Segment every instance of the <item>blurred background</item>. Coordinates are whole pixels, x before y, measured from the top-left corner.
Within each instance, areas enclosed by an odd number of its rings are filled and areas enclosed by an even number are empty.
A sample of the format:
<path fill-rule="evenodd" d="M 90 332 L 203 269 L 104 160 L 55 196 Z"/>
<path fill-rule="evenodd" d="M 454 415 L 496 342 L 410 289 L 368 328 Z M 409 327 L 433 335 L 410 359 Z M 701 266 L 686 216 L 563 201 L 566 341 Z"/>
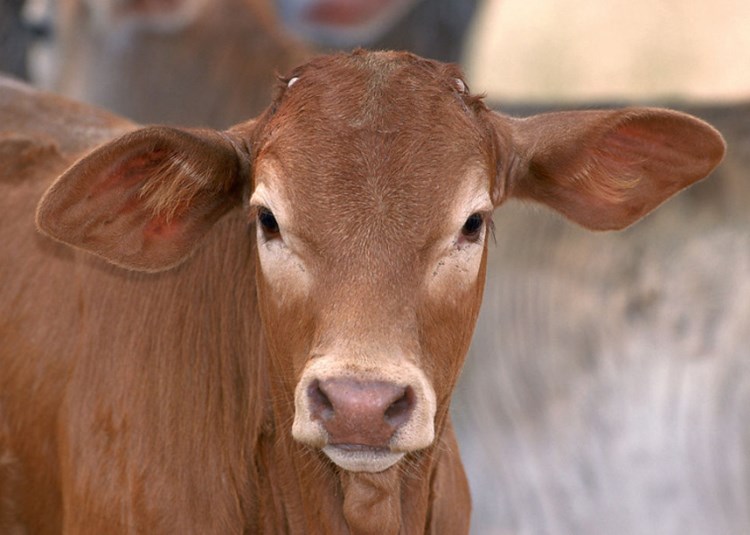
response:
<path fill-rule="evenodd" d="M 408 49 L 427 57 L 462 63 L 472 91 L 486 93 L 490 106 L 516 116 L 574 107 L 593 108 L 633 104 L 662 105 L 686 111 L 708 120 L 723 133 L 729 146 L 725 162 L 711 177 L 670 201 L 646 219 L 624 232 L 592 234 L 536 207 L 510 203 L 495 213 L 496 242 L 491 244 L 485 299 L 472 348 L 454 398 L 453 416 L 474 498 L 473 534 L 586 535 L 733 535 L 750 533 L 750 3 L 745 0 L 612 0 L 596 3 L 571 0 L 0 0 L 0 69 L 44 87 L 111 109 L 142 122 L 224 127 L 255 115 L 269 102 L 276 71 L 283 74 L 315 53 L 358 46 Z"/>

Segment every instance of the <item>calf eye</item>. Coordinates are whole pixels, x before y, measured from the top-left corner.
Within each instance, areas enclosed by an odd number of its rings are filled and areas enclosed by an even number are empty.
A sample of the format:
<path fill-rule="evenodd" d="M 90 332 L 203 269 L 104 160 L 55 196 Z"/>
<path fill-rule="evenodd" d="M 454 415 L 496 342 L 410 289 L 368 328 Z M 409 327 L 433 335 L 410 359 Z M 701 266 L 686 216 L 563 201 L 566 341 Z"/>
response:
<path fill-rule="evenodd" d="M 278 223 L 274 215 L 268 208 L 260 207 L 258 210 L 258 219 L 263 231 L 269 238 L 279 234 L 279 228 Z"/>
<path fill-rule="evenodd" d="M 461 230 L 462 236 L 470 241 L 478 241 L 484 221 L 484 217 L 479 213 L 475 213 L 468 217 Z"/>

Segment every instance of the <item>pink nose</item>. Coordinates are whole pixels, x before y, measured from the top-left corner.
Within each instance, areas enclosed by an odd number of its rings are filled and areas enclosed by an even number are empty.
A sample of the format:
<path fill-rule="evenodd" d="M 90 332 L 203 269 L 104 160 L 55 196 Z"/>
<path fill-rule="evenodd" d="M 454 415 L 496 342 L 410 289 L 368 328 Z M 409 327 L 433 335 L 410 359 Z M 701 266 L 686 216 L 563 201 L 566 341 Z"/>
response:
<path fill-rule="evenodd" d="M 360 445 L 381 448 L 387 447 L 390 440 L 397 429 L 409 420 L 415 403 L 415 396 L 411 387 L 406 387 L 387 382 L 373 381 L 361 381 L 345 378 L 333 378 L 320 381 L 313 381 L 308 388 L 308 394 L 312 418 L 321 422 L 328 434 L 330 445 Z"/>

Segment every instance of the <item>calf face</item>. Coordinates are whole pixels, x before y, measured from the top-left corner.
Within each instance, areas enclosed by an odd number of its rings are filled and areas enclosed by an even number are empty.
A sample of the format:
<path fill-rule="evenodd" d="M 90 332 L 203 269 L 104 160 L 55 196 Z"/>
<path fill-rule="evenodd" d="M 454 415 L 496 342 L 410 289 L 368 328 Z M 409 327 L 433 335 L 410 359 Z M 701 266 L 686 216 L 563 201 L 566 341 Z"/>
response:
<path fill-rule="evenodd" d="M 135 131 L 92 152 L 59 178 L 40 203 L 37 221 L 43 232 L 130 269 L 161 271 L 184 261 L 217 219 L 229 210 L 244 210 L 253 233 L 236 237 L 236 247 L 255 247 L 258 298 L 275 401 L 285 407 L 276 424 L 301 443 L 320 449 L 343 470 L 377 472 L 394 465 L 406 454 L 431 446 L 444 425 L 451 393 L 465 356 L 480 304 L 492 210 L 511 196 L 539 201 L 591 229 L 616 229 L 629 225 L 677 191 L 708 174 L 723 156 L 723 141 L 711 127 L 687 115 L 662 110 L 644 109 L 546 114 L 518 121 L 492 112 L 468 92 L 456 69 L 404 53 L 358 53 L 319 58 L 291 74 L 264 115 L 223 132 L 155 127 Z"/>
<path fill-rule="evenodd" d="M 295 393 L 294 438 L 321 448 L 340 466 L 354 470 L 382 470 L 408 452 L 426 447 L 433 441 L 437 405 L 445 406 L 470 339 L 481 296 L 484 240 L 493 206 L 490 193 L 493 147 L 489 133 L 475 120 L 452 72 L 419 63 L 394 63 L 385 56 L 359 56 L 355 61 L 318 68 L 317 64 L 295 73 L 281 96 L 278 110 L 266 128 L 272 133 L 260 142 L 250 206 L 258 215 L 259 294 L 271 352 L 284 357 L 294 369 L 286 387 Z"/>

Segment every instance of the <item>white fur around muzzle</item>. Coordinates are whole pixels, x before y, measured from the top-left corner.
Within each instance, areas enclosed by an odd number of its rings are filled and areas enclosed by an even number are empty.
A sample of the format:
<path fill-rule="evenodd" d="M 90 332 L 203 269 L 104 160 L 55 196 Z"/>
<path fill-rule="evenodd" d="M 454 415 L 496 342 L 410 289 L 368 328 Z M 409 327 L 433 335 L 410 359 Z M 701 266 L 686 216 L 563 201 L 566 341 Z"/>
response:
<path fill-rule="evenodd" d="M 295 391 L 295 413 L 292 431 L 293 438 L 305 444 L 319 448 L 338 466 L 348 471 L 380 472 L 394 465 L 407 453 L 425 448 L 432 444 L 435 435 L 434 422 L 436 407 L 435 393 L 424 372 L 411 362 L 388 359 L 349 359 L 332 355 L 326 355 L 312 360 L 305 369 Z M 415 405 L 408 421 L 396 430 L 389 444 L 389 451 L 350 451 L 328 444 L 328 435 L 322 424 L 312 418 L 308 390 L 313 381 L 324 381 L 333 378 L 347 378 L 362 381 L 383 381 L 414 389 Z"/>

